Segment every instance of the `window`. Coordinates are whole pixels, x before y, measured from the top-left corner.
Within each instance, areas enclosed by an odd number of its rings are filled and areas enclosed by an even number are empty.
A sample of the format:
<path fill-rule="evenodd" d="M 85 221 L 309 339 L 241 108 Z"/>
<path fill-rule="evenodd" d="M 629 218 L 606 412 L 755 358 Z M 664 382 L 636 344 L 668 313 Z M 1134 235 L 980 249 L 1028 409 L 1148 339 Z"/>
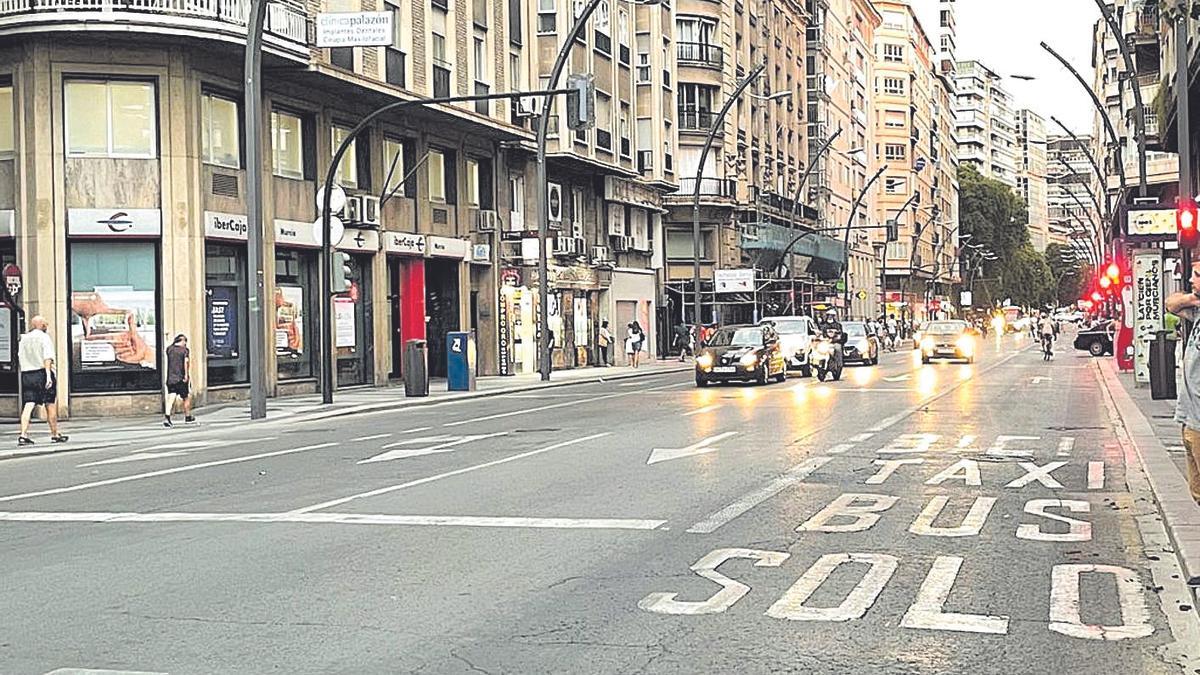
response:
<path fill-rule="evenodd" d="M 694 255 L 694 242 L 692 230 L 666 230 L 666 254 L 668 259 L 692 259 Z M 701 235 L 701 260 L 709 259 L 709 237 Z"/>
<path fill-rule="evenodd" d="M 13 93 L 13 87 L 9 84 L 0 84 L 0 157 L 12 154 L 15 149 L 15 113 Z"/>
<path fill-rule="evenodd" d="M 74 156 L 94 156 L 151 158 L 156 156 L 156 130 L 155 87 L 152 83 L 124 81 L 68 81 L 65 85 L 66 143 L 68 154 Z"/>
<path fill-rule="evenodd" d="M 157 320 L 158 295 L 157 290 L 158 267 L 157 244 L 151 242 L 73 241 L 68 246 L 69 263 L 68 268 L 72 300 L 69 318 L 71 381 L 71 391 L 157 391 L 160 386 L 158 363 L 160 326 Z M 83 309 L 98 306 L 111 308 L 98 314 Z M 112 340 L 118 336 L 122 339 L 119 343 Z"/>
<path fill-rule="evenodd" d="M 385 49 L 385 82 L 400 87 L 406 87 L 406 54 L 404 50 L 404 31 L 407 26 L 404 20 L 404 15 L 402 5 L 398 4 L 400 0 L 396 0 L 397 4 L 385 3 L 386 10 L 392 14 L 393 28 L 392 44 Z"/>
<path fill-rule="evenodd" d="M 519 230 L 524 228 L 524 208 L 525 204 L 524 181 L 524 175 L 514 173 L 509 175 L 509 202 L 511 225 L 512 229 Z"/>
<path fill-rule="evenodd" d="M 595 30 L 595 49 L 600 53 L 611 55 L 612 51 L 611 38 L 610 13 L 610 9 L 608 0 L 602 0 L 596 9 L 593 19 Z"/>
<path fill-rule="evenodd" d="M 487 0 L 473 0 L 473 22 L 475 26 L 486 29 L 488 25 L 488 4 Z"/>
<path fill-rule="evenodd" d="M 904 128 L 907 123 L 906 113 L 904 111 L 890 110 L 885 111 L 884 120 L 885 127 L 890 128 Z"/>
<path fill-rule="evenodd" d="M 329 48 L 330 63 L 335 66 L 350 71 L 354 71 L 354 47 Z"/>
<path fill-rule="evenodd" d="M 885 179 L 885 194 L 907 194 L 907 179 L 902 177 L 889 177 Z"/>
<path fill-rule="evenodd" d="M 304 173 L 302 120 L 296 116 L 282 112 L 272 111 L 271 116 L 272 148 L 272 166 L 274 175 L 294 179 L 304 179 Z"/>
<path fill-rule="evenodd" d="M 556 18 L 557 13 L 556 0 L 538 0 L 537 28 L 538 34 L 554 34 L 556 31 Z"/>
<path fill-rule="evenodd" d="M 649 48 L 650 35 L 643 33 L 636 36 L 638 56 L 636 70 L 636 80 L 638 84 L 647 83 L 651 82 L 651 66 Z"/>
<path fill-rule="evenodd" d="M 475 160 L 471 159 L 467 159 L 465 163 L 465 170 L 466 178 L 465 189 L 466 205 L 478 208 L 481 204 L 480 195 L 480 164 Z"/>
<path fill-rule="evenodd" d="M 432 46 L 431 53 L 433 81 L 433 97 L 448 97 L 450 93 L 450 73 L 451 65 L 448 59 L 446 43 L 447 14 L 445 10 L 435 8 L 432 13 Z"/>
<path fill-rule="evenodd" d="M 584 193 L 582 189 L 578 188 L 572 188 L 571 193 L 571 211 L 569 215 L 571 226 L 571 235 L 574 237 L 580 237 L 584 236 L 584 226 L 583 222 L 584 210 Z"/>
<path fill-rule="evenodd" d="M 282 248 L 275 248 L 275 347 L 278 376 L 281 380 L 313 376 L 313 355 L 320 351 L 314 342 L 316 336 L 314 330 L 319 304 L 315 302 L 319 294 L 313 291 L 318 285 L 316 253 Z"/>
<path fill-rule="evenodd" d="M 444 203 L 446 202 L 446 185 L 445 174 L 446 168 L 445 155 L 442 151 L 430 149 L 427 161 L 429 185 L 429 200 Z"/>
<path fill-rule="evenodd" d="M 612 145 L 611 128 L 612 116 L 611 97 L 597 91 L 596 100 L 596 143 L 597 147 L 607 150 L 612 150 Z"/>
<path fill-rule="evenodd" d="M 895 160 L 904 160 L 907 155 L 907 146 L 903 144 L 889 144 L 884 145 L 885 155 L 885 159 L 890 161 Z"/>
<path fill-rule="evenodd" d="M 338 166 L 334 176 L 334 181 L 345 188 L 358 189 L 358 181 L 357 140 L 351 141 Z M 331 145 L 330 152 L 333 153 L 348 136 L 349 130 L 335 126 L 331 130 Z"/>
<path fill-rule="evenodd" d="M 903 95 L 905 92 L 905 81 L 901 78 L 884 77 L 882 80 L 882 89 L 885 94 L 896 95 Z"/>
<path fill-rule="evenodd" d="M 619 125 L 620 152 L 621 156 L 627 158 L 631 157 L 632 147 L 630 123 L 630 109 L 628 105 L 622 103 Z"/>
<path fill-rule="evenodd" d="M 618 19 L 618 28 L 619 58 L 621 64 L 630 65 L 630 56 L 631 49 L 630 45 L 629 24 L 629 16 L 627 11 L 623 8 L 619 10 Z"/>
<path fill-rule="evenodd" d="M 883 52 L 883 58 L 885 62 L 890 62 L 899 63 L 904 61 L 904 45 L 888 43 L 884 43 L 882 46 Z"/>
<path fill-rule="evenodd" d="M 206 350 L 206 366 L 209 385 L 245 383 L 249 379 L 247 322 L 248 318 L 246 271 L 246 247 L 209 242 L 205 246 L 205 290 L 208 312 Z"/>
<path fill-rule="evenodd" d="M 523 44 L 523 22 L 522 7 L 525 0 L 509 0 L 509 10 L 508 14 L 509 20 L 509 39 L 511 44 L 518 45 Z"/>
<path fill-rule="evenodd" d="M 633 249 L 641 251 L 649 251 L 648 213 L 645 209 L 634 207 L 630 209 L 629 231 L 633 239 Z"/>
<path fill-rule="evenodd" d="M 202 162 L 235 169 L 240 167 L 240 146 L 238 105 L 235 101 L 205 92 L 202 96 L 201 110 Z"/>
<path fill-rule="evenodd" d="M 407 171 L 407 163 L 405 157 L 405 146 L 403 141 L 385 137 L 384 144 L 385 178 L 384 195 L 390 194 L 396 189 L 396 196 L 407 196 L 407 190 L 403 188 L 397 189 L 402 184 Z"/>

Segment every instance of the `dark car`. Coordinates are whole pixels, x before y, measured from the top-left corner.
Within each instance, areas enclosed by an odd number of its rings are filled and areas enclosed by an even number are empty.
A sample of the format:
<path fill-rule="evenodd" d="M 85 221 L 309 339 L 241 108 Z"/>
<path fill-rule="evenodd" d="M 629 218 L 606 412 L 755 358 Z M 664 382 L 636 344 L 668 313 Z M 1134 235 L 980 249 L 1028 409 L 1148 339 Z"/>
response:
<path fill-rule="evenodd" d="M 847 341 L 843 348 L 845 361 L 873 365 L 877 364 L 879 360 L 880 341 L 876 333 L 866 322 L 856 321 L 848 321 L 843 323 L 843 330 L 847 336 Z"/>
<path fill-rule="evenodd" d="M 977 340 L 973 332 L 965 321 L 957 320 L 930 321 L 922 330 L 919 346 L 922 363 L 928 363 L 935 358 L 961 359 L 969 363 L 974 362 L 977 345 Z"/>
<path fill-rule="evenodd" d="M 782 383 L 786 378 L 786 366 L 777 332 L 772 325 L 736 325 L 722 328 L 714 332 L 696 357 L 695 378 L 697 386 L 704 386 L 717 381 L 754 381 L 765 385 L 771 378 Z"/>
<path fill-rule="evenodd" d="M 1113 320 L 1102 320 L 1091 326 L 1079 330 L 1072 346 L 1077 350 L 1086 351 L 1093 356 L 1099 357 L 1113 354 L 1113 337 L 1116 327 Z"/>

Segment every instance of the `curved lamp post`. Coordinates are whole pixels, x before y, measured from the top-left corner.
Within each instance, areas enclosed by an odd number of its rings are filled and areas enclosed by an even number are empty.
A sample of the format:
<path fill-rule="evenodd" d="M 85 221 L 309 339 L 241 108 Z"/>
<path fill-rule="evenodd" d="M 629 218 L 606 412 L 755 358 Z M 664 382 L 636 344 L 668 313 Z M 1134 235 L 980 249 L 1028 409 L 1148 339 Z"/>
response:
<path fill-rule="evenodd" d="M 727 98 L 719 113 L 714 119 L 706 137 L 699 160 L 693 192 L 692 227 L 693 233 L 693 277 L 695 305 L 694 323 L 697 335 L 699 335 L 702 322 L 702 303 L 700 263 L 701 257 L 701 235 L 699 215 L 699 204 L 702 180 L 706 161 L 718 130 L 722 127 L 724 119 L 733 105 L 750 84 L 764 72 L 766 64 L 761 63 L 750 71 Z"/>
<path fill-rule="evenodd" d="M 1104 0 L 1094 0 L 1102 14 L 1117 44 L 1123 59 L 1136 107 L 1135 127 L 1138 139 L 1139 183 L 1139 197 L 1145 197 L 1147 192 L 1147 165 L 1145 127 L 1145 107 L 1137 77 L 1137 73 L 1130 50 L 1123 37 L 1121 29 Z"/>
<path fill-rule="evenodd" d="M 1116 225 L 1112 204 L 1111 195 L 1108 190 L 1107 176 L 1100 167 L 1098 162 L 1086 145 L 1081 142 L 1077 135 L 1068 128 L 1056 117 L 1050 116 L 1051 120 L 1076 143 L 1087 159 L 1101 184 L 1104 197 L 1104 208 L 1102 212 L 1102 220 L 1115 231 Z M 1099 245 L 1104 248 L 1104 237 L 1100 237 Z M 1068 166 L 1069 173 L 1074 172 Z"/>
<path fill-rule="evenodd" d="M 1094 192 L 1089 189 L 1085 189 L 1086 193 L 1095 207 L 1097 214 L 1101 216 L 1102 222 L 1104 219 L 1104 215 L 1105 211 Z M 1073 169 L 1069 165 L 1061 156 L 1057 158 L 1060 164 L 1066 169 L 1068 173 L 1073 173 Z M 1075 198 L 1075 190 L 1066 190 L 1074 196 Z M 1102 239 L 1098 230 L 1096 233 L 1097 237 Z"/>
<path fill-rule="evenodd" d="M 795 222 L 798 207 L 801 202 L 804 186 L 811 175 L 819 160 L 831 147 L 835 139 L 842 135 L 843 129 L 839 128 L 826 140 L 813 157 L 811 157 L 808 165 L 795 192 L 789 222 Z"/>
<path fill-rule="evenodd" d="M 889 166 L 885 164 L 878 169 L 859 192 L 854 201 L 846 222 L 844 242 L 844 250 L 846 259 L 843 269 L 844 305 L 848 318 L 850 306 L 850 297 L 849 276 L 850 258 L 849 239 L 855 217 L 863 199 L 870 188 L 886 170 Z"/>

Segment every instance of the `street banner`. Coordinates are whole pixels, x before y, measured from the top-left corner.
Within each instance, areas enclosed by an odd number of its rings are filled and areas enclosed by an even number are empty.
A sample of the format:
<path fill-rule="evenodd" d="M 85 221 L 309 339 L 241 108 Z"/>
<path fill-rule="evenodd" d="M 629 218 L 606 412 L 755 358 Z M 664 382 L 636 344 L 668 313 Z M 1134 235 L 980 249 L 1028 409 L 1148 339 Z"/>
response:
<path fill-rule="evenodd" d="M 720 293 L 754 292 L 755 271 L 751 269 L 732 269 L 730 270 L 715 270 L 715 292 Z"/>
<path fill-rule="evenodd" d="M 316 18 L 316 38 L 317 46 L 323 48 L 336 48 L 382 46 L 392 46 L 394 39 L 393 16 L 391 12 L 319 12 Z"/>
<path fill-rule="evenodd" d="M 1162 272 L 1163 268 L 1162 253 L 1160 249 L 1145 249 L 1135 251 L 1133 257 L 1134 371 L 1136 384 L 1148 384 L 1150 380 L 1149 367 L 1150 340 L 1154 337 L 1155 332 L 1163 329 L 1164 316 Z"/>

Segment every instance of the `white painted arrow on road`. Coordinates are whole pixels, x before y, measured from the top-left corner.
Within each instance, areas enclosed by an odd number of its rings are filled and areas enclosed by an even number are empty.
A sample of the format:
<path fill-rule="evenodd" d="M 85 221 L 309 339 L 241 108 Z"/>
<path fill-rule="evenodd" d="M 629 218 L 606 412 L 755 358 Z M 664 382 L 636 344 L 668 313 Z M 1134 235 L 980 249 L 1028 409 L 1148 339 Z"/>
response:
<path fill-rule="evenodd" d="M 712 444 L 737 434 L 737 432 L 727 432 L 706 438 L 696 444 L 683 448 L 655 448 L 647 460 L 648 465 L 664 461 L 716 451 L 718 448 L 712 446 Z"/>
<path fill-rule="evenodd" d="M 1044 381 L 1049 381 L 1053 378 L 1047 377 L 1038 376 L 1031 378 L 1031 384 L 1039 384 Z"/>
<path fill-rule="evenodd" d="M 430 446 L 421 448 L 402 448 L 388 451 L 357 462 L 359 464 L 374 463 L 447 452 L 451 452 L 455 448 L 470 442 L 504 435 L 508 432 L 499 432 L 495 433 L 461 436 L 438 436 L 410 439 L 382 446 L 386 449 L 401 446 L 434 443 Z"/>
<path fill-rule="evenodd" d="M 881 378 L 887 382 L 898 382 L 907 380 L 911 379 L 911 374 L 905 374 L 897 376 L 887 377 Z"/>

